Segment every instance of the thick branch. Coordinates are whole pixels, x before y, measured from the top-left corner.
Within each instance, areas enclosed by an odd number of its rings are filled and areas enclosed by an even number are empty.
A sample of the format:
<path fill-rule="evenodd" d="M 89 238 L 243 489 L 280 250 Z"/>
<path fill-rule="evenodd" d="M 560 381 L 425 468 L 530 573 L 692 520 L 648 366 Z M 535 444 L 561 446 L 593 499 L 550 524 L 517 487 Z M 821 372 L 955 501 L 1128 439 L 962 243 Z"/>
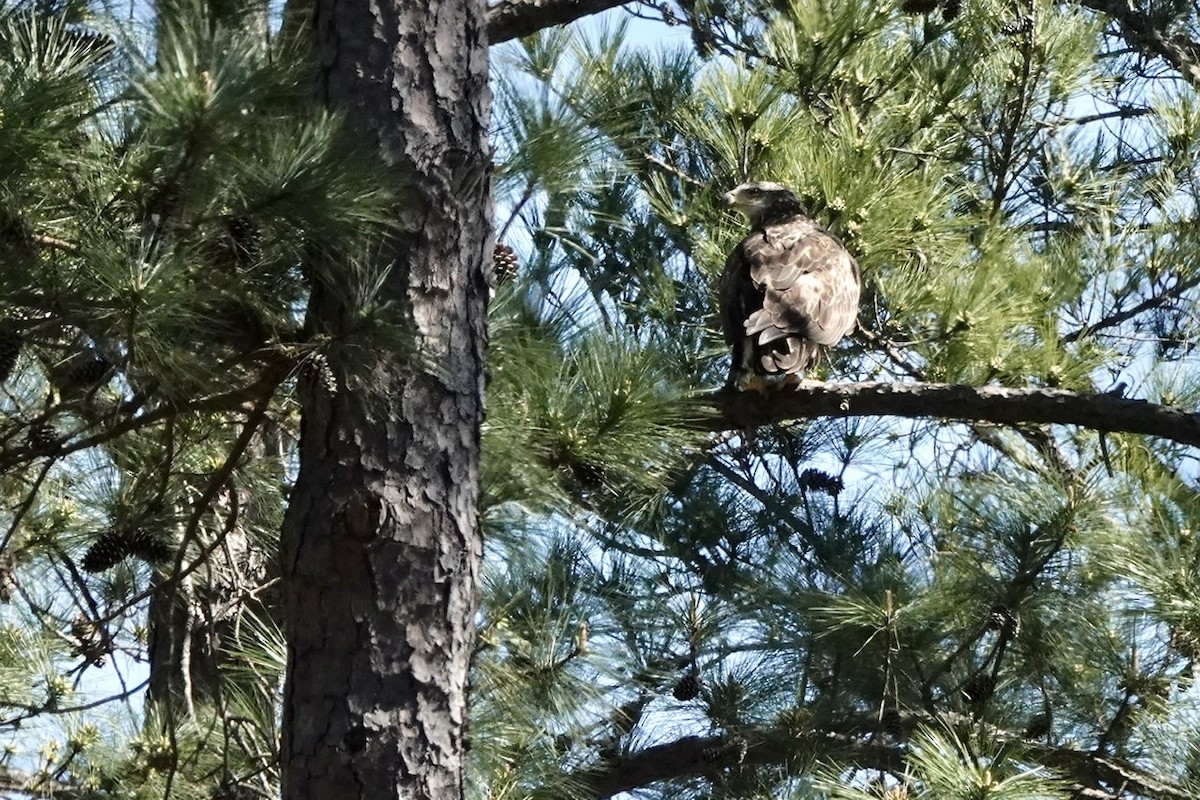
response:
<path fill-rule="evenodd" d="M 1119 24 L 1123 38 L 1134 48 L 1145 54 L 1162 58 L 1192 83 L 1200 86 L 1200 43 L 1187 37 L 1171 33 L 1157 26 L 1149 15 L 1123 0 L 1074 0 L 1078 5 L 1105 14 Z M 568 24 L 581 18 L 627 4 L 630 0 L 504 0 L 489 8 L 487 20 L 490 44 L 495 44 L 533 34 L 545 28 Z"/>
<path fill-rule="evenodd" d="M 814 755 L 841 763 L 852 763 L 898 773 L 904 770 L 903 754 L 899 747 L 861 741 L 846 735 L 814 731 L 800 732 L 766 729 L 757 731 L 746 731 L 744 736 L 692 736 L 644 749 L 616 760 L 580 783 L 588 786 L 587 798 L 601 800 L 663 781 L 705 775 L 716 776 L 726 769 L 747 765 L 781 763 L 810 758 Z"/>
<path fill-rule="evenodd" d="M 1172 34 L 1158 26 L 1142 4 L 1131 3 L 1126 0 L 1075 0 L 1078 4 L 1086 8 L 1103 13 L 1118 23 L 1122 38 L 1142 54 L 1161 57 L 1174 68 L 1188 81 L 1194 85 L 1200 85 L 1200 43 L 1185 36 Z"/>
<path fill-rule="evenodd" d="M 489 8 L 487 15 L 488 42 L 493 45 L 506 41 L 531 35 L 545 28 L 568 24 L 586 16 L 602 12 L 626 4 L 630 0 L 505 0 Z"/>
<path fill-rule="evenodd" d="M 887 743 L 869 732 L 850 733 L 827 730 L 801 731 L 771 728 L 744 731 L 740 736 L 687 737 L 641 750 L 608 763 L 580 781 L 589 788 L 584 796 L 598 800 L 668 780 L 715 774 L 744 765 L 773 764 L 814 759 L 895 773 L 904 773 L 907 748 L 899 743 Z M 998 743 L 1018 742 L 1022 752 L 1074 781 L 1081 797 L 1114 799 L 1132 794 L 1162 800 L 1187 800 L 1191 794 L 1126 762 L 1098 754 L 1024 740 L 989 726 L 986 733 Z M 949 725 L 965 735 L 978 728 L 976 721 L 955 715 L 936 717 L 903 713 L 898 725 L 909 734 L 918 726 L 939 729 Z"/>
<path fill-rule="evenodd" d="M 1105 432 L 1123 432 L 1150 435 L 1193 446 L 1200 446 L 1200 415 L 1177 408 L 1105 394 L 1086 395 L 1060 390 L 1040 388 L 1017 389 L 993 386 L 978 387 L 927 383 L 866 383 L 838 384 L 813 382 L 797 387 L 778 388 L 767 392 L 713 392 L 700 400 L 717 414 L 697 421 L 693 424 L 709 431 L 752 428 L 775 422 L 822 417 L 893 416 L 912 418 L 939 418 L 1010 425 L 1035 423 L 1075 425 Z"/>

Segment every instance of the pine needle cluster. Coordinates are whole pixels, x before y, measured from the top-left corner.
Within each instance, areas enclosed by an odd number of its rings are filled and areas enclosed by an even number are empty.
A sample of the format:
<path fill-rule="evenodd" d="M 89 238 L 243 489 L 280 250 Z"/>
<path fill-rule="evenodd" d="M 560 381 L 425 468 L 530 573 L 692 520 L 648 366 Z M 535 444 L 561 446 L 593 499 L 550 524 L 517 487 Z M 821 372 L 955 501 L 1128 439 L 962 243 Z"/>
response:
<path fill-rule="evenodd" d="M 7 786 L 23 780 L 31 792 L 124 797 L 261 796 L 275 791 L 278 673 L 251 676 L 226 667 L 236 643 L 242 668 L 252 648 L 270 649 L 269 625 L 254 626 L 249 615 L 271 616 L 277 606 L 276 548 L 296 438 L 294 391 L 327 391 L 358 353 L 405 338 L 372 298 L 381 276 L 368 259 L 391 228 L 398 191 L 387 183 L 387 172 L 337 117 L 314 102 L 305 51 L 267 25 L 267 8 L 182 1 L 159 4 L 149 26 L 78 2 L 0 3 L 0 623 L 0 733 L 13 749 L 0 765 Z M 307 298 L 333 271 L 352 277 L 347 305 L 362 323 L 343 340 L 315 337 L 303 326 Z"/>
<path fill-rule="evenodd" d="M 1114 758 L 1130 782 L 1089 789 L 1116 797 L 1184 796 L 1195 788 L 1169 738 L 1196 735 L 1191 669 L 1200 649 L 1193 603 L 1195 478 L 1178 447 L 1086 430 L 830 419 L 689 439 L 689 394 L 716 386 L 728 353 L 713 321 L 716 278 L 745 225 L 718 204 L 719 194 L 747 179 L 781 181 L 855 254 L 865 278 L 858 333 L 815 376 L 835 380 L 934 381 L 1122 393 L 1189 404 L 1196 384 L 1190 337 L 1196 120 L 1193 92 L 1154 78 L 1120 54 L 1107 56 L 1102 21 L 1089 12 L 1039 3 L 901 4 L 748 2 L 682 4 L 692 44 L 637 49 L 619 25 L 588 35 L 558 29 L 507 47 L 498 58 L 499 224 L 524 266 L 519 282 L 496 295 L 486 451 L 491 575 L 485 591 L 480 708 L 504 707 L 506 759 L 477 756 L 478 797 L 601 796 L 633 789 L 654 797 L 957 797 L 1064 798 L 1096 784 L 1096 759 Z M 556 571 L 550 559 L 531 564 L 513 556 L 519 545 L 547 553 L 566 529 L 583 570 L 529 607 L 514 634 L 513 589 Z M 588 664 L 567 659 L 559 684 L 542 666 L 565 657 L 577 619 L 587 617 Z M 594 675 L 594 693 L 574 692 L 579 675 Z M 644 404 L 644 416 L 615 401 L 627 396 Z"/>
<path fill-rule="evenodd" d="M 865 281 L 858 330 L 810 378 L 1046 387 L 1194 406 L 1200 115 L 1193 89 L 1147 68 L 1159 54 L 1113 50 L 1116 29 L 1091 10 L 1036 2 L 695 1 L 670 10 L 692 39 L 637 49 L 629 23 L 553 29 L 494 51 L 497 279 L 491 310 L 481 516 L 488 536 L 473 683 L 471 795 L 482 799 L 592 797 L 722 798 L 1184 797 L 1198 794 L 1194 673 L 1200 650 L 1196 482 L 1190 453 L 1174 445 L 1095 430 L 834 418 L 712 433 L 693 399 L 719 384 L 729 354 L 714 322 L 716 278 L 745 225 L 716 201 L 748 178 L 784 182 L 859 261 Z M 0 730 L 12 735 L 0 771 L 37 775 L 32 790 L 128 797 L 273 796 L 277 789 L 277 704 L 286 657 L 277 624 L 276 535 L 296 462 L 297 392 L 348 393 L 372 403 L 368 358 L 413 357 L 409 336 L 373 298 L 385 276 L 367 266 L 405 190 L 337 118 L 312 104 L 305 58 L 259 8 L 178 0 L 142 31 L 79 3 L 6 3 L 0 11 Z M 306 301 L 336 269 L 353 277 L 344 303 L 356 329 L 335 339 L 304 327 Z M 1164 32 L 1195 31 L 1194 9 L 1156 8 Z M 110 711 L 137 693 L 149 662 L 145 714 Z M 43 719 L 66 720 L 35 743 L 25 731 Z"/>

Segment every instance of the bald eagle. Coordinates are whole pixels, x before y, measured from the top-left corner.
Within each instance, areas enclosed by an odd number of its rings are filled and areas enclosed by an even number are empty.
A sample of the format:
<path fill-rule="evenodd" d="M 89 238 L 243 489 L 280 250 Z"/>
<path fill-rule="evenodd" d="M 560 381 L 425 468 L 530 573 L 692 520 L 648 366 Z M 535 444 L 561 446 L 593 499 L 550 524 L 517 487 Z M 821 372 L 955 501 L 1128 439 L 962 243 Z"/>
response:
<path fill-rule="evenodd" d="M 720 315 L 726 342 L 732 346 L 733 357 L 727 388 L 779 382 L 798 384 L 806 370 L 818 363 L 823 348 L 832 346 L 855 328 L 860 292 L 859 266 L 838 239 L 805 214 L 798 198 L 782 185 L 768 181 L 742 184 L 724 196 L 725 202 L 748 216 L 752 231 L 729 254 L 720 283 Z"/>

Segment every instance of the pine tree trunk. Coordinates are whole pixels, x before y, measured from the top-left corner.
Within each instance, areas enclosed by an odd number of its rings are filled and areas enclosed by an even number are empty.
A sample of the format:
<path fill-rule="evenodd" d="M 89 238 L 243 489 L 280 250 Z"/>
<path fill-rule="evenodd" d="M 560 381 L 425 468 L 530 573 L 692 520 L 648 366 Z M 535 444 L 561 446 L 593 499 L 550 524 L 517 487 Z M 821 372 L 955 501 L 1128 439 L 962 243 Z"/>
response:
<path fill-rule="evenodd" d="M 487 264 L 491 210 L 486 130 L 488 107 L 484 4 L 479 0 L 441 0 L 380 4 L 357 0 L 318 0 L 315 13 L 316 59 L 325 102 L 348 113 L 356 130 L 368 131 L 405 182 L 407 198 L 397 211 L 404 230 L 385 259 L 392 265 L 380 299 L 397 309 L 397 323 L 414 334 L 417 355 L 381 351 L 347 365 L 330 356 L 333 369 L 354 371 L 370 394 L 349 387 L 328 395 L 315 389 L 304 400 L 300 470 L 284 527 L 282 551 L 290 671 L 285 692 L 282 751 L 284 800 L 351 798 L 461 799 L 462 795 L 467 683 L 481 546 L 477 518 Z M 311 330 L 335 335 L 353 321 L 343 286 L 316 285 L 308 309 Z"/>

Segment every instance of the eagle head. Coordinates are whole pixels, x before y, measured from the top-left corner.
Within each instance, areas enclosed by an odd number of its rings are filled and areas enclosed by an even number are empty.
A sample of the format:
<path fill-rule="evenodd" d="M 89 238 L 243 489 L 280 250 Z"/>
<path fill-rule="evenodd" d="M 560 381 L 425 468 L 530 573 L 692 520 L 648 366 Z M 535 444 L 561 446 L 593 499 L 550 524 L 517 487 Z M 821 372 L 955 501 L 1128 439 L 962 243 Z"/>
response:
<path fill-rule="evenodd" d="M 793 192 L 784 186 L 773 182 L 760 181 L 744 183 L 723 195 L 725 203 L 746 215 L 754 228 L 804 213 L 803 206 Z"/>

